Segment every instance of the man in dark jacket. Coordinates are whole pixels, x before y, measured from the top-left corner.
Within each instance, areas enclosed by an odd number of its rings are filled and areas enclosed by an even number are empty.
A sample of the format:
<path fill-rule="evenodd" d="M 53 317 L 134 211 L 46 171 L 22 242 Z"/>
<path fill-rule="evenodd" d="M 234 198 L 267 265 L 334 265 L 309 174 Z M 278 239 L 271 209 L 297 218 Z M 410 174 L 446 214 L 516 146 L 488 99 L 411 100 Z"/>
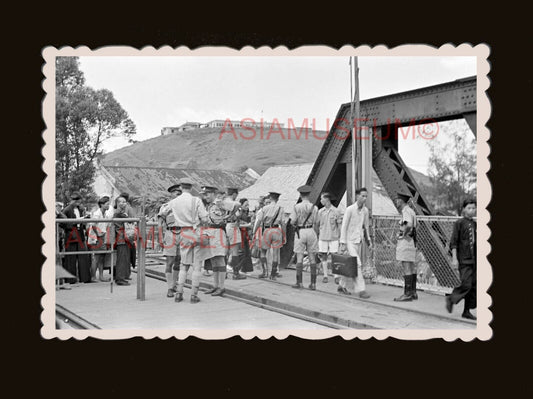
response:
<path fill-rule="evenodd" d="M 476 320 L 475 316 L 471 314 L 470 309 L 475 309 L 477 306 L 477 299 L 476 290 L 477 286 L 476 269 L 476 252 L 477 242 L 476 229 L 477 225 L 473 218 L 476 213 L 476 202 L 472 199 L 468 199 L 463 202 L 463 213 L 464 217 L 455 223 L 450 244 L 450 248 L 452 251 L 452 264 L 456 269 L 458 266 L 461 281 L 460 285 L 454 288 L 453 292 L 446 297 L 446 308 L 450 314 L 454 305 L 464 298 L 464 309 L 462 317 L 467 319 Z"/>
<path fill-rule="evenodd" d="M 135 269 L 136 265 L 137 249 L 135 243 L 133 243 L 129 246 L 130 256 L 129 254 L 130 264 L 130 268 L 128 268 L 127 279 L 129 280 L 131 279 L 130 274 L 131 276 L 131 268 Z M 126 208 L 127 218 L 136 218 L 137 214 L 131 205 L 131 199 L 129 193 L 124 192 L 119 195 L 126 199 L 127 203 Z"/>
<path fill-rule="evenodd" d="M 85 224 L 67 223 L 62 226 L 65 230 L 65 251 L 70 252 L 87 251 L 85 228 Z M 68 272 L 77 277 L 80 282 L 85 283 L 91 282 L 90 263 L 90 256 L 87 254 L 79 254 L 75 255 L 65 255 L 65 268 Z M 79 219 L 85 216 L 81 203 L 81 196 L 79 192 L 73 192 L 71 195 L 71 201 L 69 205 L 63 209 L 62 214 L 69 219 Z M 75 283 L 76 279 L 66 279 L 70 283 Z"/>

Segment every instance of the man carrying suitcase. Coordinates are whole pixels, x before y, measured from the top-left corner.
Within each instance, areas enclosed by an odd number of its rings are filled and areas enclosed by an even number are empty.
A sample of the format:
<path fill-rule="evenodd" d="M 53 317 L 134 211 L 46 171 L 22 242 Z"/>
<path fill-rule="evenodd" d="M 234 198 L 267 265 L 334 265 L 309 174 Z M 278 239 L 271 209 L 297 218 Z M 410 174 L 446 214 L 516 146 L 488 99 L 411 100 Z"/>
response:
<path fill-rule="evenodd" d="M 358 293 L 359 297 L 366 299 L 371 297 L 365 290 L 365 283 L 361 268 L 362 264 L 361 248 L 363 236 L 371 249 L 371 243 L 369 235 L 369 213 L 368 209 L 365 205 L 368 194 L 366 188 L 360 188 L 356 190 L 356 202 L 348 207 L 344 215 L 341 228 L 340 245 L 340 253 L 347 251 L 349 255 L 358 258 L 357 267 L 357 275 L 355 278 L 355 293 Z M 350 289 L 354 286 L 354 279 L 352 278 L 343 276 L 339 283 L 338 292 L 347 295 L 351 295 Z"/>

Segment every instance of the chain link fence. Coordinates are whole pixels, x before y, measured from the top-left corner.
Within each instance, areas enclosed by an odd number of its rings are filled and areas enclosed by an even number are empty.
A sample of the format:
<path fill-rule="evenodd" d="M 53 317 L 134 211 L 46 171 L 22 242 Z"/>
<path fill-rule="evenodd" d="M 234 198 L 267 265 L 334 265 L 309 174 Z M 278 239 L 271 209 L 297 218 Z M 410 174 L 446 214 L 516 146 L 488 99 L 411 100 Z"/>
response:
<path fill-rule="evenodd" d="M 418 288 L 429 291 L 444 293 L 450 293 L 459 282 L 459 275 L 457 270 L 451 268 L 451 252 L 449 244 L 454 224 L 458 217 L 427 216 L 417 216 L 417 255 L 416 262 L 418 274 Z M 400 262 L 396 261 L 396 248 L 400 216 L 373 216 L 372 221 L 372 232 L 374 244 L 374 249 L 370 259 L 374 269 L 373 278 L 374 282 L 403 286 L 403 271 Z"/>

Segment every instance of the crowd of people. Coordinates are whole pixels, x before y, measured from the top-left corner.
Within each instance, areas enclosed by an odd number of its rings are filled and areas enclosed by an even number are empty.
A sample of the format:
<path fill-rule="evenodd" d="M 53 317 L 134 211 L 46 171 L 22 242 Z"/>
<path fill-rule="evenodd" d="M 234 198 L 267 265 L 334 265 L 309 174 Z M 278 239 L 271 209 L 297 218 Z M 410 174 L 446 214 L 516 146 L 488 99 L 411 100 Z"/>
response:
<path fill-rule="evenodd" d="M 82 195 L 78 192 L 73 192 L 70 196 L 70 202 L 65 208 L 61 202 L 56 202 L 56 219 L 78 219 L 80 222 L 58 222 L 58 242 L 57 249 L 64 254 L 61 258 L 61 265 L 72 277 L 64 278 L 59 281 L 59 289 L 71 289 L 71 284 L 80 283 L 109 282 L 112 277 L 117 285 L 128 285 L 131 278 L 131 269 L 136 267 L 136 248 L 134 240 L 135 223 L 129 222 L 118 222 L 112 223 L 103 221 L 94 223 L 86 223 L 82 219 L 105 219 L 132 218 L 136 217 L 135 211 L 129 202 L 129 193 L 123 193 L 115 199 L 112 207 L 110 196 L 103 196 L 97 201 L 98 208 L 90 214 L 82 203 Z M 116 256 L 116 266 L 113 271 L 113 276 L 105 277 L 104 270 L 111 261 L 111 252 Z"/>
<path fill-rule="evenodd" d="M 184 301 L 184 285 L 190 272 L 192 284 L 190 303 L 201 302 L 198 293 L 201 273 L 213 277 L 213 286 L 206 294 L 223 297 L 228 270 L 234 280 L 246 279 L 246 275 L 254 270 L 254 264 L 260 265 L 261 271 L 259 278 L 275 280 L 281 276 L 279 272 L 280 250 L 287 242 L 287 228 L 290 223 L 294 232 L 294 247 L 296 276 L 293 288 L 304 289 L 303 274 L 305 257 L 309 266 L 309 290 L 315 290 L 320 265 L 323 283 L 328 283 L 330 276 L 334 278 L 338 293 L 369 298 L 362 271 L 362 245 L 364 240 L 370 250 L 373 245 L 369 232 L 369 212 L 366 204 L 368 193 L 365 188 L 357 189 L 354 203 L 342 213 L 332 204 L 333 195 L 327 192 L 320 194 L 320 209 L 309 200 L 312 187 L 305 185 L 298 188 L 301 200 L 290 209 L 284 210 L 279 204 L 280 193 L 273 191 L 260 199 L 257 207 L 251 212 L 247 198 L 238 199 L 238 188 L 229 188 L 225 191 L 209 185 L 202 186 L 199 197 L 192 194 L 194 182 L 186 178 L 168 188 L 172 198 L 159 209 L 157 219 L 162 238 L 161 246 L 166 260 L 165 272 L 168 297 L 180 302 Z M 117 285 L 129 285 L 131 270 L 136 263 L 135 222 L 115 220 L 114 223 L 103 222 L 85 224 L 61 223 L 60 250 L 77 253 L 63 258 L 63 267 L 75 277 L 66 282 L 79 281 L 85 283 L 110 280 L 104 276 L 104 268 L 112 250 L 117 254 L 113 278 Z M 465 301 L 464 318 L 475 319 L 470 310 L 476 308 L 476 251 L 475 200 L 467 200 L 464 204 L 464 218 L 456 222 L 451 242 L 453 265 L 459 269 L 461 284 L 445 299 L 448 312 L 461 300 Z M 395 256 L 404 274 L 404 292 L 393 301 L 409 302 L 418 300 L 416 260 L 417 222 L 416 213 L 409 205 L 410 196 L 399 192 L 394 201 L 401 215 Z M 74 219 L 89 217 L 96 219 L 110 219 L 135 218 L 135 213 L 129 202 L 129 195 L 124 193 L 115 199 L 112 207 L 109 196 L 98 199 L 98 210 L 87 216 L 79 192 L 71 194 L 71 201 L 64 209 L 60 203 L 56 207 L 56 217 Z M 354 260 L 355 273 L 333 274 L 333 259 L 338 253 Z M 86 252 L 88 248 L 94 252 L 94 262 Z"/>

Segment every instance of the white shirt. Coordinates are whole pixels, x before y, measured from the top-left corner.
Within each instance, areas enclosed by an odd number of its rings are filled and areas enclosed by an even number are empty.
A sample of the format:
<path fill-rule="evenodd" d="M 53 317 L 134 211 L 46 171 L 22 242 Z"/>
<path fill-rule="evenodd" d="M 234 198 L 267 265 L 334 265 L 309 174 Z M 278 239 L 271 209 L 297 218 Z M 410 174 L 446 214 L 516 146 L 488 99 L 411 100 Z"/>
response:
<path fill-rule="evenodd" d="M 347 243 L 348 241 L 354 243 L 361 243 L 363 236 L 363 227 L 366 228 L 368 233 L 369 219 L 369 212 L 365 205 L 360 210 L 357 202 L 347 208 L 343 218 L 341 229 L 340 243 Z"/>
<path fill-rule="evenodd" d="M 96 234 L 99 236 L 105 234 L 107 229 L 110 224 L 111 223 L 102 222 L 91 224 L 96 231 Z M 92 218 L 99 219 L 110 219 L 109 214 L 107 211 L 105 215 L 104 215 L 101 210 L 100 208 L 93 212 L 92 217 Z"/>
<path fill-rule="evenodd" d="M 197 227 L 202 222 L 207 221 L 208 214 L 200 198 L 192 196 L 189 192 L 183 192 L 181 195 L 173 199 L 168 203 L 173 213 L 175 221 L 175 225 L 179 227 Z"/>

